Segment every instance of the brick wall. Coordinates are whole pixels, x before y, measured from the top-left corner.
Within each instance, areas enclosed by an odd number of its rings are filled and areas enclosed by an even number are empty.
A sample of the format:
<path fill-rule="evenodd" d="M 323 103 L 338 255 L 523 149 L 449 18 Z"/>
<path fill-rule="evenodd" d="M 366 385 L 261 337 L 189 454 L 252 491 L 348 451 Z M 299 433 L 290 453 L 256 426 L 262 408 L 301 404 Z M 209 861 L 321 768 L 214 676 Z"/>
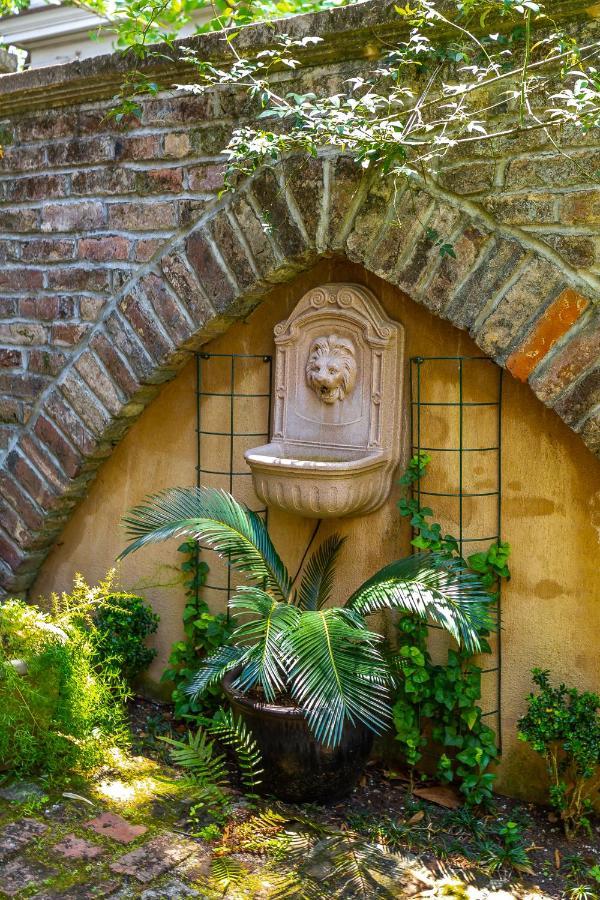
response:
<path fill-rule="evenodd" d="M 258 175 L 235 194 L 219 197 L 223 167 L 220 153 L 232 128 L 249 114 L 247 100 L 236 93 L 217 92 L 200 98 L 171 91 L 143 102 L 142 117 L 122 127 L 105 118 L 123 60 L 111 57 L 0 78 L 1 135 L 6 149 L 0 163 L 0 575 L 5 590 L 24 590 L 98 467 L 164 382 L 175 375 L 191 351 L 256 305 L 274 283 L 288 280 L 326 253 L 346 254 L 473 336 L 483 351 L 524 381 L 600 454 L 600 314 L 597 303 L 600 280 L 600 195 L 591 173 L 600 167 L 600 136 L 562 132 L 559 151 L 543 130 L 472 147 L 471 156 L 448 160 L 438 184 L 416 184 L 411 188 L 365 174 L 348 159 L 327 153 L 317 160 L 292 159 Z M 311 51 L 289 87 L 333 91 L 362 66 L 365 26 L 374 34 L 373 3 L 298 20 L 288 30 L 325 35 L 325 50 L 343 34 L 345 43 L 333 53 Z M 442 257 L 424 236 L 424 223 L 454 243 L 458 258 Z M 269 32 L 257 26 L 244 39 L 256 48 L 269 39 Z M 209 34 L 198 45 L 214 55 L 217 37 Z"/>

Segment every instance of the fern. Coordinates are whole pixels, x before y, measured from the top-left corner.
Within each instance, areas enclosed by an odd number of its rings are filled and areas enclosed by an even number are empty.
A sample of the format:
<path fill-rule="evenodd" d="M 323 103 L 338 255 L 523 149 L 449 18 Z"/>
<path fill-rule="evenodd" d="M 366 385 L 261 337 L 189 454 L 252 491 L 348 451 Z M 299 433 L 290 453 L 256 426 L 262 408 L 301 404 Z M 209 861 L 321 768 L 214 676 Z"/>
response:
<path fill-rule="evenodd" d="M 211 865 L 211 878 L 218 883 L 219 887 L 225 892 L 230 888 L 241 884 L 245 879 L 248 873 L 247 869 L 237 860 L 229 856 L 218 856 L 213 858 Z"/>
<path fill-rule="evenodd" d="M 202 720 L 206 728 L 218 741 L 233 750 L 239 768 L 242 781 L 246 789 L 254 794 L 261 783 L 261 776 L 264 771 L 262 767 L 262 758 L 258 746 L 251 733 L 241 718 L 235 719 L 232 709 L 219 710 L 212 720 Z"/>

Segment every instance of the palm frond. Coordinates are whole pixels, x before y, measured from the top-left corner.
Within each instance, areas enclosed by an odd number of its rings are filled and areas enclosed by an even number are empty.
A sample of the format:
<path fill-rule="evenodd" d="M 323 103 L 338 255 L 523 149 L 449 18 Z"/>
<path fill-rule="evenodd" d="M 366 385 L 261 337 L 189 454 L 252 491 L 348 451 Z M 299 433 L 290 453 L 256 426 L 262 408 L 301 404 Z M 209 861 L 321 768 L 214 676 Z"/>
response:
<path fill-rule="evenodd" d="M 131 543 L 120 555 L 120 559 L 148 544 L 162 541 L 174 536 L 189 535 L 208 544 L 234 568 L 243 573 L 251 580 L 264 584 L 284 600 L 288 598 L 290 587 L 290 577 L 274 547 L 263 521 L 258 515 L 239 503 L 227 492 L 211 488 L 173 488 L 148 497 L 144 503 L 132 509 L 122 520 Z"/>
<path fill-rule="evenodd" d="M 235 628 L 232 637 L 237 645 L 248 648 L 242 670 L 234 683 L 235 687 L 246 692 L 257 684 L 263 688 L 266 698 L 271 701 L 285 689 L 288 664 L 283 635 L 294 628 L 300 615 L 299 611 L 293 606 L 277 601 L 268 593 L 257 587 L 238 587 L 230 603 L 232 609 L 248 614 L 252 617 Z"/>
<path fill-rule="evenodd" d="M 300 584 L 298 599 L 299 608 L 305 610 L 319 610 L 324 606 L 330 597 L 333 586 L 337 557 L 345 541 L 344 537 L 336 534 L 331 536 L 324 541 L 310 558 L 308 562 Z"/>
<path fill-rule="evenodd" d="M 395 562 L 383 568 L 358 588 L 346 603 L 346 608 L 354 610 L 364 616 L 382 609 L 402 609 L 431 620 L 445 629 L 470 652 L 476 652 L 481 649 L 481 632 L 493 629 L 493 620 L 490 613 L 491 597 L 477 576 L 471 572 L 458 560 L 443 559 L 433 554 L 418 554 Z"/>
<path fill-rule="evenodd" d="M 295 629 L 288 635 L 286 643 L 292 662 L 289 677 L 292 695 L 304 712 L 311 730 L 318 741 L 328 746 L 337 746 L 341 738 L 343 726 L 346 719 L 354 723 L 360 721 L 376 733 L 383 731 L 389 720 L 388 673 L 378 645 L 382 640 L 381 636 L 367 630 L 361 616 L 350 610 L 331 608 L 324 610 L 303 612 Z"/>
<path fill-rule="evenodd" d="M 218 683 L 226 673 L 244 662 L 248 654 L 248 649 L 235 646 L 223 645 L 216 652 L 202 662 L 200 667 L 186 688 L 186 693 L 194 697 L 199 697 L 211 686 Z"/>
<path fill-rule="evenodd" d="M 234 751 L 239 768 L 242 781 L 247 789 L 254 793 L 261 783 L 263 771 L 261 754 L 257 744 L 248 728 L 241 718 L 235 719 L 232 709 L 226 710 L 219 710 L 213 719 L 205 721 L 206 729 L 223 744 L 229 747 Z"/>

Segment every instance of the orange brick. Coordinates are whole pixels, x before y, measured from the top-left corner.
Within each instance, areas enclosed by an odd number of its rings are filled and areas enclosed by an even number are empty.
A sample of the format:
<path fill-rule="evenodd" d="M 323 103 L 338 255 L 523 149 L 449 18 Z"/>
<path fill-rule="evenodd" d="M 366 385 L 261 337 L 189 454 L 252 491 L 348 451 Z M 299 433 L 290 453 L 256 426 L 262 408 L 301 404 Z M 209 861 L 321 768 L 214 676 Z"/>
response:
<path fill-rule="evenodd" d="M 571 288 L 566 288 L 562 292 L 546 311 L 520 348 L 512 353 L 507 362 L 507 368 L 515 378 L 525 382 L 541 360 L 558 340 L 566 333 L 580 316 L 590 302 Z"/>

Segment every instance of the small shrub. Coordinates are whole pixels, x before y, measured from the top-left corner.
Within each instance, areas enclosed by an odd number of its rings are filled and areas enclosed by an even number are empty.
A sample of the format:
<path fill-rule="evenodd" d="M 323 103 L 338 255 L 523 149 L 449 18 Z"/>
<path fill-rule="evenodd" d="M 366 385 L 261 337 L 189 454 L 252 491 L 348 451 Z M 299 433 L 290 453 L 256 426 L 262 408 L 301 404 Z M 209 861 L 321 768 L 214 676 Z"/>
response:
<path fill-rule="evenodd" d="M 572 838 L 580 828 L 590 828 L 588 815 L 592 808 L 591 797 L 599 790 L 600 782 L 600 696 L 590 692 L 580 692 L 561 683 L 558 687 L 551 686 L 549 672 L 536 668 L 533 672 L 533 680 L 539 689 L 539 693 L 531 693 L 528 698 L 528 711 L 518 722 L 518 736 L 545 759 L 550 781 L 550 802 L 560 815 L 567 838 Z"/>
<path fill-rule="evenodd" d="M 95 614 L 93 626 L 90 634 L 96 655 L 100 661 L 106 660 L 114 662 L 126 680 L 130 682 L 147 669 L 157 654 L 156 650 L 147 646 L 145 642 L 148 636 L 156 632 L 160 618 L 142 598 L 131 593 L 117 592 L 106 595 L 106 605 L 101 606 Z"/>
<path fill-rule="evenodd" d="M 6 600 L 0 607 L 0 769 L 20 774 L 37 773 L 51 776 L 61 774 L 70 769 L 87 769 L 105 760 L 107 750 L 124 740 L 126 732 L 123 704 L 125 693 L 116 671 L 97 668 L 89 634 L 79 625 L 62 617 L 60 623 L 34 606 L 29 606 L 18 600 Z M 25 663 L 28 674 L 20 675 L 12 662 L 16 659 Z"/>

